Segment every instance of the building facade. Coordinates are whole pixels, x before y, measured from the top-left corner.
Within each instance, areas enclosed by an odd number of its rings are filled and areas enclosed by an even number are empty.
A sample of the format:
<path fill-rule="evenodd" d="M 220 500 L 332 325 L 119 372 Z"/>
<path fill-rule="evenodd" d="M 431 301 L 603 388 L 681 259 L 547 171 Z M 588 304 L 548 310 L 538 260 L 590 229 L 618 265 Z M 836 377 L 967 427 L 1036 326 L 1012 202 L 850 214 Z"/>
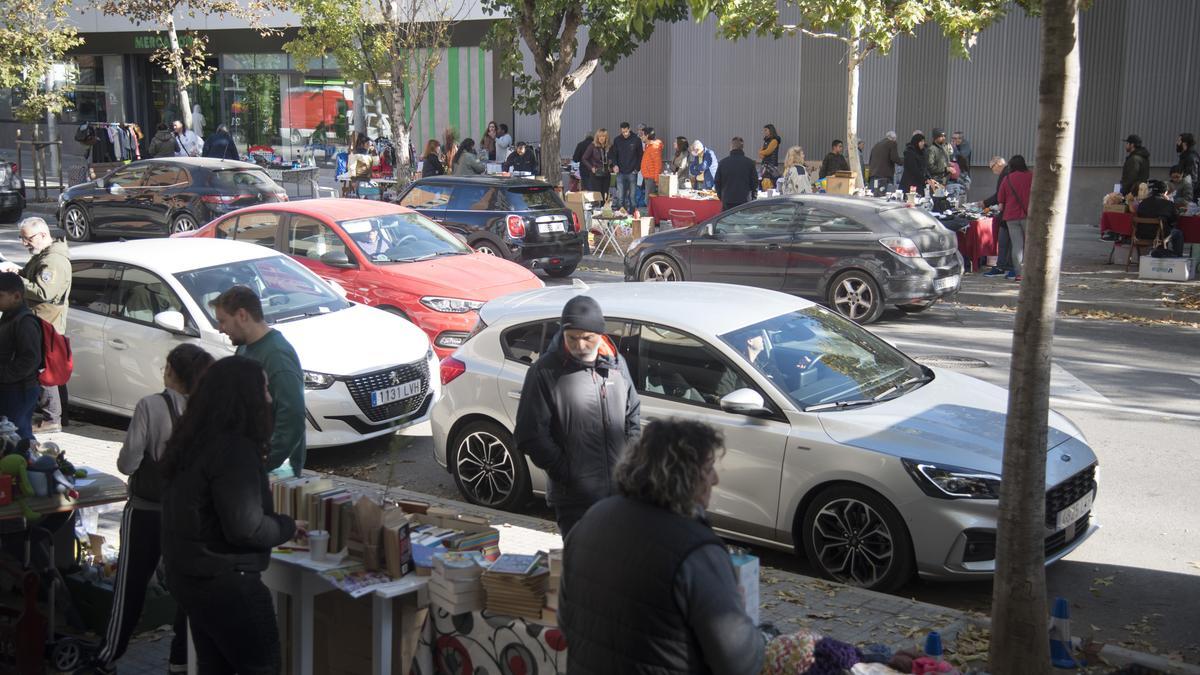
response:
<path fill-rule="evenodd" d="M 734 135 L 756 148 L 763 124 L 776 124 L 786 146 L 801 144 L 810 159 L 821 159 L 833 139 L 844 137 L 845 69 L 840 42 L 797 37 L 730 42 L 717 36 L 713 20 L 662 25 L 648 42 L 609 72 L 598 71 L 568 102 L 563 119 L 563 152 L 599 126 L 615 129 L 621 121 L 650 123 L 669 147 L 672 137 L 699 138 L 723 155 Z M 1070 221 L 1095 222 L 1100 197 L 1118 180 L 1125 135 L 1139 133 L 1150 152 L 1155 175 L 1163 176 L 1176 159 L 1175 138 L 1182 131 L 1200 132 L 1200 42 L 1191 35 L 1200 27 L 1200 3 L 1190 0 L 1103 0 L 1082 15 L 1080 33 L 1082 72 Z M 863 66 L 858 132 L 868 147 L 894 129 L 903 145 L 914 130 L 962 130 L 973 145 L 975 195 L 991 194 L 992 177 L 984 168 L 990 156 L 1024 154 L 1032 165 L 1036 132 L 1040 25 L 1014 6 L 1008 17 L 981 34 L 968 59 L 955 58 L 936 26 L 922 27 L 914 36 L 900 38 L 889 55 L 871 55 Z M 264 38 L 236 20 L 178 16 L 181 27 L 205 31 L 216 72 L 210 81 L 193 89 L 192 102 L 199 107 L 202 135 L 221 123 L 233 128 L 243 152 L 248 145 L 268 146 L 287 158 L 313 145 L 342 150 L 357 107 L 371 136 L 388 133 L 379 93 L 344 79 L 332 58 L 298 67 L 281 48 L 295 34 L 296 16 L 280 15 L 271 19 L 284 35 Z M 81 0 L 72 15 L 86 42 L 71 56 L 78 70 L 74 107 L 62 115 L 67 156 L 83 150 L 69 147 L 70 125 L 88 121 L 131 121 L 152 132 L 155 123 L 179 116 L 173 81 L 148 58 L 162 38 L 119 17 L 104 17 Z M 496 59 L 479 44 L 492 19 L 467 0 L 429 93 L 414 122 L 413 143 L 417 148 L 447 127 L 477 139 L 490 119 L 510 124 L 516 140 L 538 142 L 538 117 L 512 112 L 512 83 L 498 72 Z M 11 148 L 15 129 L 8 92 L 0 92 L 0 148 Z"/>

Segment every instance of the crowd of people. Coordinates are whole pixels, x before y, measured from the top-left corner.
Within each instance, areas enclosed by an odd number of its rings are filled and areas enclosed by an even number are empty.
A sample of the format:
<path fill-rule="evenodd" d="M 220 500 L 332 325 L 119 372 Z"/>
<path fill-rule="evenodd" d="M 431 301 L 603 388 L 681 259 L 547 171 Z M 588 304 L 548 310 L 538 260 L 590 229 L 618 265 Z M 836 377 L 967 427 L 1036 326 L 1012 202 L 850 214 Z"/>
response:
<path fill-rule="evenodd" d="M 305 459 L 304 377 L 296 353 L 284 336 L 265 322 L 261 302 L 252 289 L 234 285 L 211 302 L 218 326 L 236 348 L 236 355 L 217 360 L 195 344 L 181 343 L 164 356 L 163 391 L 138 401 L 117 460 L 118 469 L 129 477 L 129 497 L 121 520 L 120 549 L 111 615 L 91 671 L 113 674 L 139 619 L 148 584 L 162 560 L 167 573 L 167 585 L 179 605 L 168 672 L 187 672 L 186 623 L 190 623 L 200 672 L 279 673 L 281 657 L 271 596 L 260 578 L 273 547 L 303 535 L 305 524 L 274 513 L 267 476 L 294 477 L 302 471 Z M 19 223 L 21 240 L 33 256 L 22 268 L 5 262 L 0 267 L 0 415 L 8 417 L 27 446 L 38 447 L 36 434 L 61 427 L 45 418 L 35 426 L 34 417 L 39 400 L 58 397 L 54 411 L 65 409 L 67 391 L 41 387 L 38 375 L 46 365 L 47 331 L 65 331 L 72 274 L 65 243 L 53 239 L 44 220 L 32 216 Z M 44 552 L 36 563 L 43 570 L 54 564 Z M 7 551 L 10 537 L 29 537 L 28 531 L 4 534 Z M 66 526 L 67 518 L 55 521 L 55 527 Z"/>

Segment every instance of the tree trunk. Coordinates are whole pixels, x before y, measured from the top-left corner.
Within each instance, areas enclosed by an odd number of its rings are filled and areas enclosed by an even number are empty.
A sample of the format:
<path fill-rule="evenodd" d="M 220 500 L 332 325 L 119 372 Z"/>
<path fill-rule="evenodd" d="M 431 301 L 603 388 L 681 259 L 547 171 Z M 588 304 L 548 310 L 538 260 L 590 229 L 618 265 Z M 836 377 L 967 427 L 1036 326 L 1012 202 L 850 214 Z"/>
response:
<path fill-rule="evenodd" d="M 408 56 L 394 55 L 391 70 L 392 93 L 391 108 L 391 114 L 397 147 L 397 163 L 395 168 L 394 177 L 397 181 L 397 190 L 406 185 L 411 179 L 414 169 L 409 162 L 408 148 L 410 143 L 411 131 L 410 120 L 405 118 L 405 98 L 408 92 L 404 80 L 404 70 L 401 59 Z M 416 115 L 414 109 L 411 114 Z"/>
<path fill-rule="evenodd" d="M 999 513 L 996 572 L 994 582 L 989 671 L 999 673 L 1050 673 L 1047 608 L 1044 560 L 1047 423 L 1052 343 L 1073 151 L 1079 78 L 1077 31 L 1078 0 L 1044 0 L 1042 15 L 1042 69 L 1039 88 L 1040 107 L 1035 167 L 1037 172 L 1027 221 L 1023 275 L 1015 324 Z"/>
<path fill-rule="evenodd" d="M 187 130 L 192 128 L 192 116 L 190 100 L 187 90 L 187 79 L 183 71 L 182 53 L 174 21 L 173 15 L 168 12 L 165 17 L 171 55 L 171 62 L 176 82 L 181 111 L 181 120 Z M 173 120 L 167 120 L 168 126 Z"/>
<path fill-rule="evenodd" d="M 861 62 L 859 58 L 859 40 L 854 40 L 849 45 L 847 59 L 846 116 L 846 132 L 847 156 L 851 169 L 855 174 L 855 188 L 863 188 L 864 182 L 862 174 L 860 154 L 857 147 L 858 99 L 860 84 L 860 74 Z"/>
<path fill-rule="evenodd" d="M 406 122 L 400 121 L 396 128 L 395 140 L 397 147 L 397 162 L 394 176 L 397 181 L 397 191 L 408 184 L 412 179 L 415 168 L 410 164 L 408 151 L 411 135 L 410 127 Z"/>
<path fill-rule="evenodd" d="M 548 183 L 553 186 L 561 186 L 561 179 L 562 173 L 559 167 L 559 156 L 561 140 L 561 119 L 565 101 L 557 98 L 552 99 L 542 98 L 539 108 L 540 124 L 540 166 L 542 174 Z"/>

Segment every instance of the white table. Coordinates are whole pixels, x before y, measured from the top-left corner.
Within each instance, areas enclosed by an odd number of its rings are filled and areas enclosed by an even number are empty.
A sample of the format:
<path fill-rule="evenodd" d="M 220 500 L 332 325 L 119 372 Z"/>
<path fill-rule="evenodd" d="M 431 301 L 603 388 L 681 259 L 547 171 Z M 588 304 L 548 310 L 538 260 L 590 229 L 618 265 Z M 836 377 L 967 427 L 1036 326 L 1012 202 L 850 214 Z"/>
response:
<path fill-rule="evenodd" d="M 624 259 L 625 253 L 622 249 L 617 239 L 617 223 L 624 222 L 630 218 L 623 216 L 605 217 L 593 214 L 592 220 L 597 223 L 601 232 L 600 240 L 594 253 L 595 257 L 603 257 L 605 251 L 609 250 Z"/>
<path fill-rule="evenodd" d="M 278 596 L 289 596 L 291 600 L 291 624 L 294 628 L 291 644 L 294 675 L 313 675 L 313 660 L 314 600 L 317 595 L 338 590 L 334 585 L 319 575 L 319 567 L 311 565 L 304 553 L 283 554 L 273 553 L 270 567 L 262 574 L 262 581 Z M 419 606 L 428 604 L 428 578 L 410 574 L 391 583 L 372 590 L 372 630 L 373 672 L 379 675 L 392 675 L 393 598 L 416 592 Z M 325 568 L 330 570 L 339 566 L 334 564 Z"/>

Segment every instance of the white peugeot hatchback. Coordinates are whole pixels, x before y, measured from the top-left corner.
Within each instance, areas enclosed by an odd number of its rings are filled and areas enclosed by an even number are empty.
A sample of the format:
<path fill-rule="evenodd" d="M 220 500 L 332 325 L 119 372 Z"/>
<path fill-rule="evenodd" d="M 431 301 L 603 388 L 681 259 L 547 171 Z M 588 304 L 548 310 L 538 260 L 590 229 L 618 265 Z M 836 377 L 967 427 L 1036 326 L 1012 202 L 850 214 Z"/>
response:
<path fill-rule="evenodd" d="M 669 284 L 604 284 L 585 290 L 563 286 L 513 294 L 487 303 L 479 312 L 484 327 L 440 365 L 444 396 L 432 415 L 435 455 L 470 501 L 510 509 L 544 489 L 546 477 L 513 446 L 512 433 L 526 372 L 556 338 L 562 306 L 575 294 L 585 292 L 598 301 L 608 319 L 607 336 L 625 359 L 641 399 L 641 419 L 684 417 L 710 423 L 723 432 L 726 444 L 708 513 L 712 525 L 725 536 L 803 552 L 823 575 L 843 582 L 884 590 L 903 584 L 914 572 L 929 578 L 984 578 L 994 571 L 998 498 L 1008 391 L 956 372 L 925 367 L 857 325 L 804 299 L 768 290 L 732 285 L 682 282 Z M 1081 545 L 1096 529 L 1091 512 L 1096 490 L 1096 457 L 1074 424 L 1052 412 L 1046 453 L 1045 557 L 1050 564 Z"/>
<path fill-rule="evenodd" d="M 295 348 L 304 371 L 308 447 L 346 445 L 425 421 L 440 392 L 436 358 L 425 333 L 407 320 L 384 311 L 346 301 L 343 292 L 284 255 L 255 244 L 218 240 L 188 239 L 155 239 L 76 246 L 71 252 L 73 276 L 67 327 L 76 365 L 68 386 L 72 404 L 130 417 L 139 398 L 161 390 L 165 356 L 177 343 L 194 342 L 218 358 L 235 353 L 231 342 L 218 331 L 209 302 L 232 285 L 245 285 L 260 294 L 266 321 L 282 333 Z"/>

